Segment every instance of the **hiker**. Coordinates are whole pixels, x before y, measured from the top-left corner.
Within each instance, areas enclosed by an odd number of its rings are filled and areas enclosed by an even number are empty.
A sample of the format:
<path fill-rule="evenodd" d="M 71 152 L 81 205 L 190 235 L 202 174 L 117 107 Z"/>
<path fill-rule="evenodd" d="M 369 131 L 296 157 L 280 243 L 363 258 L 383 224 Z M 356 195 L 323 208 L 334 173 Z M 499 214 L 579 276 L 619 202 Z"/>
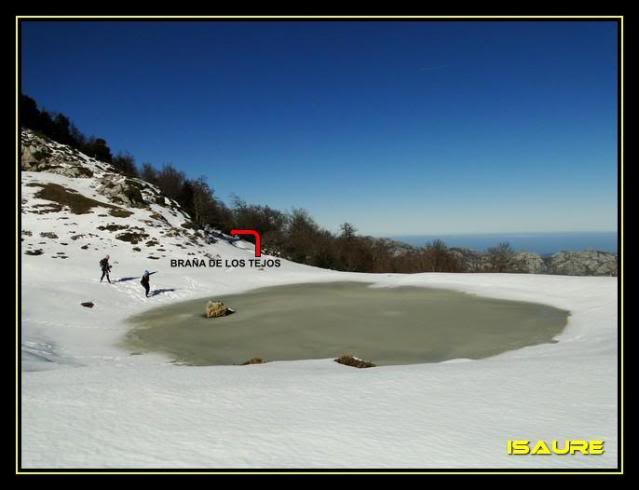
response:
<path fill-rule="evenodd" d="M 156 273 L 158 271 L 150 272 L 146 269 L 141 279 L 141 283 L 145 289 L 145 296 L 148 297 L 150 288 L 149 283 L 149 276 L 152 274 Z"/>
<path fill-rule="evenodd" d="M 108 261 L 109 261 L 110 256 L 108 254 L 106 257 L 102 259 L 99 263 L 102 271 L 102 275 L 100 281 L 101 283 L 106 275 L 106 277 L 109 283 L 111 283 L 109 275 L 109 273 L 111 270 L 111 266 Z"/>

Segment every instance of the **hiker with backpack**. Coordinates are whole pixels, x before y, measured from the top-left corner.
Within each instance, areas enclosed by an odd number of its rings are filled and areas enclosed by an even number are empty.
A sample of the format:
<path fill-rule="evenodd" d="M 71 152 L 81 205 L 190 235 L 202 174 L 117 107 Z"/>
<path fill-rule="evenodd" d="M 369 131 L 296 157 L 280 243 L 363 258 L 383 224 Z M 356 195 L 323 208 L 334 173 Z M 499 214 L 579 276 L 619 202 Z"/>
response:
<path fill-rule="evenodd" d="M 145 290 L 145 296 L 148 297 L 150 288 L 149 281 L 149 279 L 150 275 L 155 273 L 158 271 L 150 272 L 146 269 L 141 279 L 141 283 Z"/>
<path fill-rule="evenodd" d="M 105 276 L 106 276 L 107 279 L 109 283 L 111 283 L 109 275 L 109 273 L 111 270 L 111 265 L 109 264 L 109 260 L 110 256 L 108 254 L 106 257 L 101 260 L 100 260 L 99 264 L 101 268 L 102 272 L 102 275 L 100 279 L 100 283 L 102 282 Z"/>

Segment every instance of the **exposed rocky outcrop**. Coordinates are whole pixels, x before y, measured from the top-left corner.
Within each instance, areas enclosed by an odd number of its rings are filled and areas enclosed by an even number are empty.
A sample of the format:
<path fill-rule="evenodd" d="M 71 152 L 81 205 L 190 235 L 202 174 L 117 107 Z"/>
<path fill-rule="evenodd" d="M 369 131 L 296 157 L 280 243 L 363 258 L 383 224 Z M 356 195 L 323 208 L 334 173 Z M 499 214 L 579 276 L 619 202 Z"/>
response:
<path fill-rule="evenodd" d="M 547 261 L 548 272 L 554 274 L 582 276 L 617 276 L 618 272 L 618 264 L 617 255 L 606 252 L 591 250 L 577 252 L 569 251 L 561 251 L 551 256 Z"/>
<path fill-rule="evenodd" d="M 107 197 L 111 201 L 117 204 L 128 207 L 145 207 L 149 202 L 144 197 L 142 191 L 145 187 L 136 179 L 129 178 L 115 174 L 108 174 L 101 178 L 98 182 L 97 192 Z"/>
<path fill-rule="evenodd" d="M 169 207 L 177 214 L 180 210 L 177 204 L 166 199 L 156 187 L 140 179 L 127 177 L 117 172 L 111 164 L 99 161 L 80 152 L 76 149 L 53 141 L 46 137 L 29 130 L 21 130 L 21 168 L 26 171 L 43 172 L 49 172 L 73 178 L 95 178 L 95 190 L 114 204 L 131 208 L 143 208 L 153 204 Z"/>
<path fill-rule="evenodd" d="M 67 146 L 56 143 L 43 136 L 36 135 L 35 133 L 28 131 L 22 131 L 21 136 L 22 141 L 20 159 L 22 169 L 29 171 L 44 171 L 62 175 L 74 178 L 86 178 L 94 176 L 92 170 L 86 166 L 82 164 L 80 152 Z"/>
<path fill-rule="evenodd" d="M 66 246 L 83 254 L 89 251 L 115 252 L 120 247 L 126 247 L 127 253 L 140 253 L 140 258 L 159 260 L 170 254 L 184 254 L 183 250 L 193 246 L 206 247 L 205 235 L 191 226 L 191 218 L 176 201 L 166 198 L 157 186 L 142 180 L 121 175 L 111 163 L 102 162 L 67 146 L 62 145 L 28 129 L 22 129 L 21 134 L 21 148 L 22 184 L 21 215 L 25 222 L 38 223 L 42 220 L 52 224 L 50 228 L 39 228 L 37 232 L 25 230 L 21 237 L 24 254 L 66 260 L 67 254 L 45 253 L 43 245 L 55 245 Z M 175 238 L 168 243 L 167 238 Z M 149 254 L 151 250 L 158 253 Z"/>

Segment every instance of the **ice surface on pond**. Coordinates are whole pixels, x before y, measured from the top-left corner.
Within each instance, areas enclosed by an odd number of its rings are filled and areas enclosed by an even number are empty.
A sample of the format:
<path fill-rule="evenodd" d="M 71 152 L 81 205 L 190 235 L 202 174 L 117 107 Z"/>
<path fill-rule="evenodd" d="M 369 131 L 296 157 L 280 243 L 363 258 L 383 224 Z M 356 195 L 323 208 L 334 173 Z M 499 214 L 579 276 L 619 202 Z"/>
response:
<path fill-rule="evenodd" d="M 238 312 L 232 316 L 208 320 L 203 313 L 208 297 L 154 309 L 132 318 L 133 329 L 127 337 L 127 343 L 134 350 L 142 349 L 168 353 L 180 362 L 197 365 L 238 364 L 254 357 L 271 360 L 323 359 L 349 353 L 381 365 L 437 362 L 460 358 L 479 359 L 527 346 L 551 342 L 565 327 L 568 315 L 567 311 L 540 304 L 493 299 L 449 290 L 415 287 L 373 288 L 361 283 L 340 282 L 325 284 L 306 284 L 263 288 L 244 294 L 219 297 Z"/>

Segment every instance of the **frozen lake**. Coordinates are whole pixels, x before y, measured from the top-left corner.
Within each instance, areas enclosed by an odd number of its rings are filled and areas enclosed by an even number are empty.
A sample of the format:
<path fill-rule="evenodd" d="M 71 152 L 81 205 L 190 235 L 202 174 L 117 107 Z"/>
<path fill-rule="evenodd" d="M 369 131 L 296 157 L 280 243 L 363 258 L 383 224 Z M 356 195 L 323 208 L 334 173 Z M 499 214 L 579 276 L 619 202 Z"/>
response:
<path fill-rule="evenodd" d="M 207 297 L 156 308 L 130 318 L 131 329 L 127 335 L 124 345 L 131 351 L 150 351 L 167 353 L 178 362 L 196 365 L 221 365 L 238 364 L 258 356 L 266 361 L 333 358 L 343 354 L 351 354 L 381 365 L 437 362 L 460 358 L 478 359 L 527 346 L 550 342 L 565 328 L 569 312 L 541 304 L 487 298 L 449 290 L 413 287 L 373 288 L 366 284 L 350 282 L 306 284 L 261 288 L 243 294 Z M 216 319 L 206 319 L 204 312 L 208 299 L 220 300 L 236 310 L 236 314 Z"/>

